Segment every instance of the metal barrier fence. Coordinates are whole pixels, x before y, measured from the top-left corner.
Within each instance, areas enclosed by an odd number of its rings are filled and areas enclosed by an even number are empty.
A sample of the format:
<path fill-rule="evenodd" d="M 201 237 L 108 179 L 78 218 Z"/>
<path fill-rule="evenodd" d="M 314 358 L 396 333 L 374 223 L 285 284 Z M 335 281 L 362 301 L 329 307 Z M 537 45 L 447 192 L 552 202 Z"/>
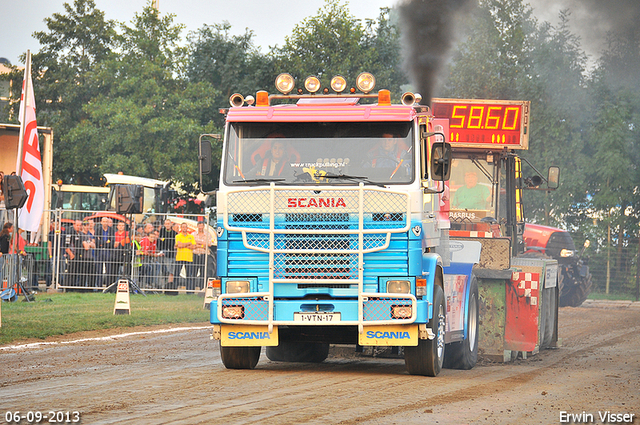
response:
<path fill-rule="evenodd" d="M 4 300 L 14 300 L 18 297 L 24 295 L 26 289 L 28 294 L 34 284 L 35 274 L 33 273 L 34 263 L 30 255 L 8 254 L 3 254 L 0 258 L 0 297 Z M 35 284 L 37 287 L 37 280 Z"/>
<path fill-rule="evenodd" d="M 98 211 L 93 212 L 52 210 L 51 230 L 48 236 L 47 254 L 51 252 L 50 263 L 41 268 L 50 270 L 51 280 L 57 287 L 67 290 L 99 290 L 114 289 L 118 279 L 130 279 L 132 287 L 147 291 L 175 294 L 179 291 L 194 292 L 204 290 L 207 278 L 216 274 L 216 232 L 209 224 L 208 215 L 145 214 L 139 217 L 126 217 L 112 212 Z M 71 213 L 74 219 L 67 218 Z"/>

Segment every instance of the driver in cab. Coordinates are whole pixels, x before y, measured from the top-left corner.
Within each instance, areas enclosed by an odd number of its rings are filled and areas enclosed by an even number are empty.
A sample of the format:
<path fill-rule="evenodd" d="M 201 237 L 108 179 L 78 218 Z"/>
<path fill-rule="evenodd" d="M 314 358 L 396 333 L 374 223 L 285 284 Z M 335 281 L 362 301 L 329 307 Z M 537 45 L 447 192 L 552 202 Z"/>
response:
<path fill-rule="evenodd" d="M 290 171 L 291 167 L 285 155 L 287 148 L 284 141 L 276 139 L 272 141 L 270 151 L 266 154 L 264 159 L 258 162 L 250 174 L 257 177 L 267 176 L 272 177 L 276 177 L 280 176 L 284 177 L 291 174 L 286 171 Z M 282 135 L 273 135 L 269 137 L 282 137 Z"/>
<path fill-rule="evenodd" d="M 403 171 L 403 174 L 408 174 L 410 171 L 409 167 L 411 162 L 404 159 L 408 152 L 408 151 L 404 149 L 404 143 L 398 143 L 398 139 L 394 134 L 388 133 L 383 133 L 382 136 L 383 139 L 377 147 L 368 153 L 368 161 L 365 165 L 365 168 L 383 168 L 392 170 L 391 179 L 402 167 Z"/>

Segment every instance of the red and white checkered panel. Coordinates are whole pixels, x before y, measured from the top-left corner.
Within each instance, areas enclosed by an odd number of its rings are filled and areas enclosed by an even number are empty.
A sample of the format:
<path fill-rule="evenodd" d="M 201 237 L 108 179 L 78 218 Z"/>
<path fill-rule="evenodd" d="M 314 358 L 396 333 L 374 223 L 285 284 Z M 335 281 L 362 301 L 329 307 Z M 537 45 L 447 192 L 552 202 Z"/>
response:
<path fill-rule="evenodd" d="M 522 272 L 514 272 L 512 275 L 512 281 L 520 297 L 530 298 L 530 305 L 538 305 L 539 289 L 540 285 L 538 273 Z"/>
<path fill-rule="evenodd" d="M 451 230 L 450 230 L 449 235 L 450 233 L 450 237 L 463 237 L 486 238 L 490 238 L 494 237 L 492 232 L 478 231 Z"/>

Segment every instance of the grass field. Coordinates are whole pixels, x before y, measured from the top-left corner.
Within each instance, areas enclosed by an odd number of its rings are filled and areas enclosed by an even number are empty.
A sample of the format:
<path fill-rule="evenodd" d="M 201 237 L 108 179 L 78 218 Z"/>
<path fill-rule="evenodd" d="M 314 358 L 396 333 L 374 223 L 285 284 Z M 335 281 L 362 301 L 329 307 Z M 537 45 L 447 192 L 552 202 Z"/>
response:
<path fill-rule="evenodd" d="M 600 300 L 620 300 L 633 301 L 637 301 L 635 295 L 628 293 L 609 293 L 609 294 L 597 292 L 591 292 L 588 297 L 589 299 Z"/>
<path fill-rule="evenodd" d="M 53 294 L 37 294 L 34 302 L 29 303 L 20 298 L 15 302 L 2 302 L 1 310 L 0 345 L 35 339 L 44 339 L 50 336 L 79 332 L 123 327 L 144 326 L 180 323 L 209 322 L 209 311 L 203 308 L 203 298 L 193 295 L 168 296 L 164 295 L 130 295 L 131 315 L 113 315 L 115 294 L 91 293 L 55 293 Z"/>

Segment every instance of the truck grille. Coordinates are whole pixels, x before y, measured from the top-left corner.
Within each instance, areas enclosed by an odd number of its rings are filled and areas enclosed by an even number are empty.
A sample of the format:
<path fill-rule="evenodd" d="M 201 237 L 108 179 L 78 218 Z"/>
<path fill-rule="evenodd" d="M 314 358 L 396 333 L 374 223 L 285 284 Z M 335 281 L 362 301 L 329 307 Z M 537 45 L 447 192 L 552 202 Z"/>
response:
<path fill-rule="evenodd" d="M 329 284 L 320 281 L 339 280 L 358 281 L 360 274 L 360 255 L 383 250 L 393 233 L 399 233 L 408 231 L 408 195 L 384 189 L 363 188 L 359 189 L 346 189 L 301 190 L 274 187 L 274 188 L 232 192 L 228 194 L 227 215 L 229 230 L 243 232 L 244 248 L 273 254 L 273 278 L 278 280 L 297 281 L 301 284 Z M 363 232 L 361 237 L 357 231 Z"/>
<path fill-rule="evenodd" d="M 358 254 L 276 254 L 274 261 L 274 277 L 278 279 L 356 279 L 358 276 Z"/>

